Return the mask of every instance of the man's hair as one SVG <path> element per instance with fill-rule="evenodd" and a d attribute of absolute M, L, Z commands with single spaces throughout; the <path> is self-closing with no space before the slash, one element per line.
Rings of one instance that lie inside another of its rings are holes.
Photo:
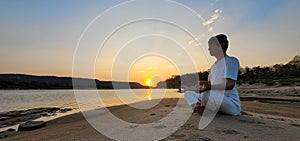
<path fill-rule="evenodd" d="M 218 35 L 211 37 L 208 42 L 209 45 L 222 45 L 220 46 L 224 45 L 223 46 L 222 48 L 224 52 L 226 52 L 228 48 L 229 44 L 229 42 L 226 35 L 222 34 L 218 34 Z"/>

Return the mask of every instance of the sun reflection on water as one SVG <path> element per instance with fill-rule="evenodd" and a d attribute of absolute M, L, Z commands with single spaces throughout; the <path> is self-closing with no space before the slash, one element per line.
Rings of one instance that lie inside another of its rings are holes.
<path fill-rule="evenodd" d="M 149 101 L 152 100 L 152 95 L 151 97 L 152 92 L 151 89 L 147 89 L 147 98 Z"/>

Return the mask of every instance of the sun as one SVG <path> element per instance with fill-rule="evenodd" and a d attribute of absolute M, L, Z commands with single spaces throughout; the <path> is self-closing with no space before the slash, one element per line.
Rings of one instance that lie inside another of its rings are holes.
<path fill-rule="evenodd" d="M 147 86 L 151 86 L 152 82 L 152 80 L 151 79 L 147 79 L 146 82 Z"/>

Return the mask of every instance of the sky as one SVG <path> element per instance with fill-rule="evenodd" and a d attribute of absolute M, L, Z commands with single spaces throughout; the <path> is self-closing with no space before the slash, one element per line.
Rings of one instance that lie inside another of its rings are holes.
<path fill-rule="evenodd" d="M 224 33 L 228 36 L 230 43 L 228 54 L 238 58 L 242 67 L 269 66 L 279 63 L 285 64 L 295 56 L 300 54 L 298 42 L 300 35 L 300 27 L 299 9 L 300 1 L 296 0 L 253 0 L 249 1 L 243 0 L 178 0 L 174 1 L 160 0 L 138 0 L 134 1 L 114 0 L 42 0 L 0 0 L 0 73 L 16 73 L 40 75 L 68 76 L 94 78 L 102 80 L 135 81 L 146 85 L 147 79 L 152 79 L 153 83 L 168 78 L 176 74 L 181 74 L 207 70 L 216 60 L 207 53 L 207 41 L 210 37 L 219 33 Z"/>

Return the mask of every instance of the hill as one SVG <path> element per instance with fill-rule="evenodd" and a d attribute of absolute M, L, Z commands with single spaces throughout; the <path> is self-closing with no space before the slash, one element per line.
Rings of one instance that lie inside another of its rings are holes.
<path fill-rule="evenodd" d="M 131 88 L 135 89 L 146 88 L 150 88 L 146 86 L 144 86 L 136 82 L 129 82 L 107 81 L 101 81 L 96 79 L 78 78 L 67 77 L 45 76 L 38 76 L 22 74 L 0 74 L 0 89 L 74 89 L 72 88 L 81 89 L 95 89 L 95 87 L 98 89 L 127 89 Z M 73 80 L 77 83 L 73 85 L 73 81 L 71 80 Z"/>

